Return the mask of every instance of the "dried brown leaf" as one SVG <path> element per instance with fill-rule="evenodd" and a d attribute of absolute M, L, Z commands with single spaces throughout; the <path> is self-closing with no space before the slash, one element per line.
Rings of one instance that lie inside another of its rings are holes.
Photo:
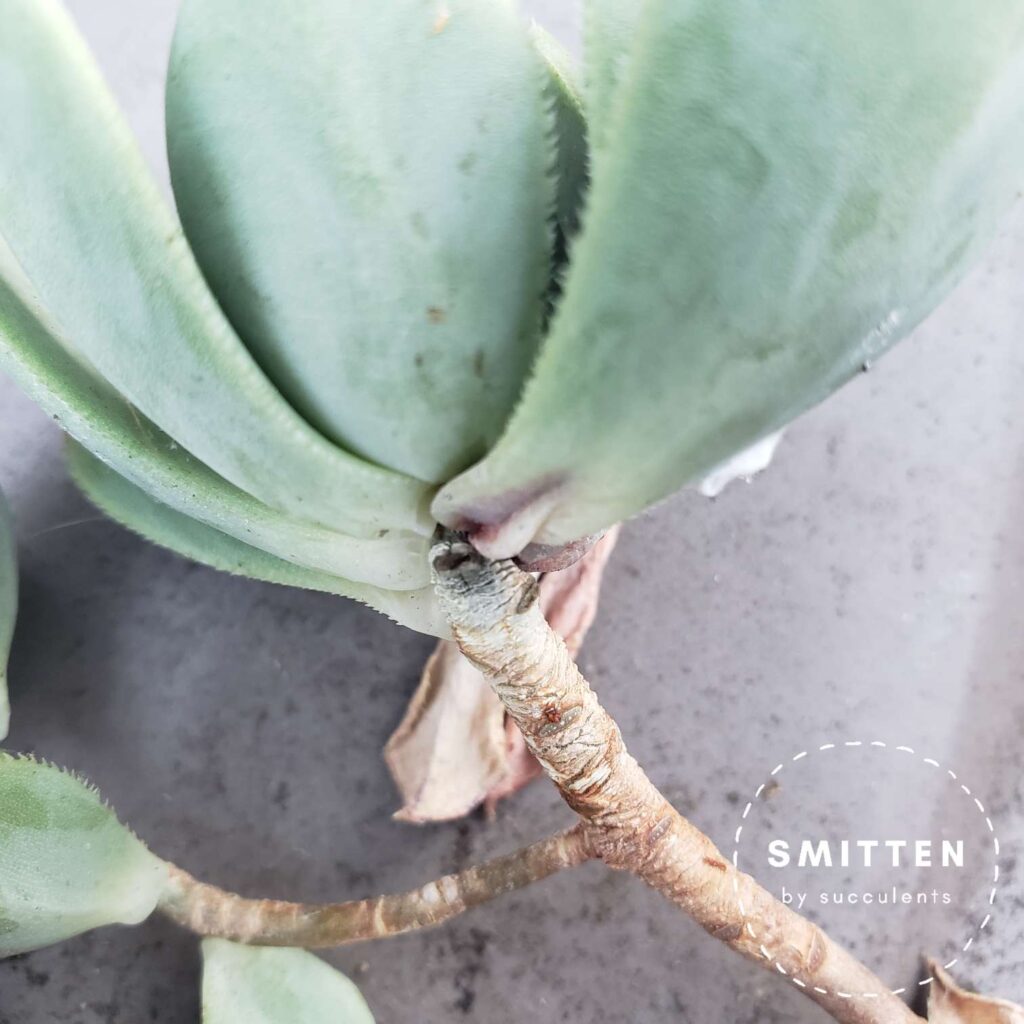
<path fill-rule="evenodd" d="M 929 967 L 933 980 L 931 984 L 928 1008 L 928 1024 L 1024 1024 L 1024 1008 L 1005 1000 L 984 997 L 961 989 L 944 969 L 935 962 L 930 962 Z"/>
<path fill-rule="evenodd" d="M 491 788 L 499 784 L 507 769 L 506 735 L 503 709 L 478 670 L 463 657 L 455 643 L 442 640 L 428 661 L 419 686 L 402 721 L 384 748 L 385 760 L 403 799 L 403 808 L 395 814 L 396 819 L 413 823 L 440 822 L 464 817 L 483 801 Z"/>

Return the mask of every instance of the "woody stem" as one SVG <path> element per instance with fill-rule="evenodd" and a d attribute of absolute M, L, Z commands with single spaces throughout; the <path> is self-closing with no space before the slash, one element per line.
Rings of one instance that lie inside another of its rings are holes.
<path fill-rule="evenodd" d="M 197 935 L 221 937 L 248 944 L 324 948 L 389 937 L 436 926 L 485 902 L 543 879 L 563 869 L 578 866 L 593 857 L 583 827 L 578 826 L 516 852 L 439 879 L 413 891 L 336 904 L 317 905 L 245 898 L 198 881 L 181 869 L 168 864 L 168 880 L 159 910 Z"/>
<path fill-rule="evenodd" d="M 738 871 L 699 830 L 673 808 L 628 753 L 619 730 L 539 610 L 537 581 L 510 562 L 489 562 L 457 534 L 445 532 L 431 553 L 435 587 L 461 651 L 482 670 L 532 751 L 567 803 L 582 819 L 591 848 L 609 867 L 634 873 L 738 953 L 793 984 L 843 1024 L 907 1024 L 920 1019 L 868 969 L 814 925 L 774 899 L 750 877 Z"/>

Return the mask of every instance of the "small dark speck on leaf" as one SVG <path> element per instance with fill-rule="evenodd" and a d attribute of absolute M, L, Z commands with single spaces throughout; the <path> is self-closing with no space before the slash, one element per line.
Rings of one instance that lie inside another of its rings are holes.
<path fill-rule="evenodd" d="M 475 375 L 479 378 L 483 378 L 485 367 L 485 352 L 481 349 L 477 349 L 474 356 L 473 363 L 473 370 Z"/>
<path fill-rule="evenodd" d="M 415 212 L 410 219 L 411 226 L 419 238 L 426 239 L 429 237 L 429 231 L 426 219 L 421 212 Z"/>
<path fill-rule="evenodd" d="M 427 315 L 428 319 L 432 324 L 439 325 L 445 323 L 447 314 L 443 308 L 435 306 L 430 306 L 427 310 Z"/>

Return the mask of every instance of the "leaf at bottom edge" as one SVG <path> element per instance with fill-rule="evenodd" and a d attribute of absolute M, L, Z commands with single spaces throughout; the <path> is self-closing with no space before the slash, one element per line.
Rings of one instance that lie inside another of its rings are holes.
<path fill-rule="evenodd" d="M 311 953 L 299 949 L 257 948 L 240 945 L 220 939 L 205 939 L 203 943 L 202 1024 L 374 1024 L 374 1019 L 358 988 L 344 975 Z"/>

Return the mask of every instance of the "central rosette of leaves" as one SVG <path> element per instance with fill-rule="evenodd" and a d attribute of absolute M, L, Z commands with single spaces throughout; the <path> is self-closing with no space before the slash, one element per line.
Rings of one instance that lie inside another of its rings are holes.
<path fill-rule="evenodd" d="M 179 221 L 164 203 L 86 52 L 53 0 L 2 0 L 0 159 L 0 358 L 80 444 L 69 456 L 78 483 L 105 510 L 155 541 L 229 571 L 353 596 L 424 632 L 448 633 L 428 585 L 427 550 L 436 522 L 465 532 L 486 556 L 552 565 L 587 549 L 587 539 L 645 508 L 778 428 L 830 392 L 918 322 L 969 267 L 1018 189 L 1024 146 L 1019 0 L 946 3 L 941 19 L 921 0 L 845 5 L 589 0 L 582 88 L 569 59 L 540 30 L 529 31 L 504 0 L 303 1 L 284 12 L 274 0 L 184 0 L 166 91 L 168 148 Z"/>

